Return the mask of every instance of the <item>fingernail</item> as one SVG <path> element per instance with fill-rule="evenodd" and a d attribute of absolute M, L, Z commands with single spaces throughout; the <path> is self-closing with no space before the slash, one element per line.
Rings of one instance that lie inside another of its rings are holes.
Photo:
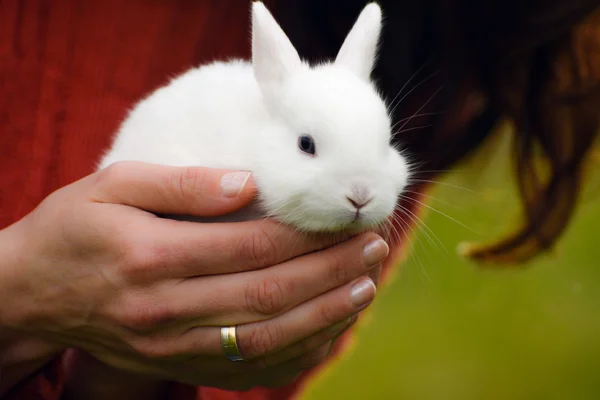
<path fill-rule="evenodd" d="M 370 266 L 374 266 L 378 264 L 384 260 L 388 256 L 389 252 L 389 247 L 385 241 L 381 239 L 378 239 L 372 242 L 371 242 L 365 246 L 363 256 L 365 265 Z"/>
<path fill-rule="evenodd" d="M 374 284 L 371 279 L 365 279 L 360 281 L 354 285 L 351 291 L 351 301 L 357 308 L 365 306 L 373 300 L 376 292 L 376 288 Z"/>
<path fill-rule="evenodd" d="M 226 174 L 222 177 L 221 182 L 221 189 L 224 196 L 232 198 L 238 196 L 244 188 L 251 174 L 250 172 L 234 172 Z"/>

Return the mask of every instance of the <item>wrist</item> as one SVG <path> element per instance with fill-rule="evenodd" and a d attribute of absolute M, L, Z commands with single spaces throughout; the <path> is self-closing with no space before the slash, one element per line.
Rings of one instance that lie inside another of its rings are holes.
<path fill-rule="evenodd" d="M 29 292 L 27 279 L 28 271 L 26 257 L 31 250 L 26 243 L 25 230 L 23 226 L 24 219 L 4 229 L 0 230 L 0 342 L 7 333 L 11 335 L 18 331 L 20 325 L 26 324 L 28 311 L 31 307 L 27 298 L 31 298 L 33 293 Z"/>
<path fill-rule="evenodd" d="M 19 228 L 16 224 L 0 231 L 0 372 L 1 376 L 0 383 L 0 397 L 21 380 L 37 370 L 61 352 L 61 347 L 37 337 L 30 332 L 22 332 L 16 325 L 14 321 L 21 319 L 18 315 L 26 312 L 25 307 L 21 307 L 17 300 L 21 297 L 19 293 L 20 280 L 18 275 L 23 272 L 19 259 L 24 250 L 23 239 L 19 233 Z"/>

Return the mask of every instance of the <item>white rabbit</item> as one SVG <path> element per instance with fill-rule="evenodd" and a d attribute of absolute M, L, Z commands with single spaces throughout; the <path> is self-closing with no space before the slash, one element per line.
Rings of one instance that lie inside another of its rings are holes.
<path fill-rule="evenodd" d="M 335 61 L 312 66 L 303 61 L 283 31 L 261 1 L 252 4 L 252 63 L 241 60 L 218 62 L 192 69 L 157 90 L 135 107 L 119 130 L 110 149 L 98 165 L 103 168 L 116 161 L 131 160 L 174 166 L 201 166 L 252 171 L 259 193 L 259 200 L 255 209 L 236 216 L 236 220 L 272 216 L 301 230 L 313 231 L 363 230 L 381 225 L 393 214 L 398 197 L 406 186 L 409 175 L 409 162 L 391 144 L 391 123 L 386 105 L 369 78 L 376 59 L 382 20 L 381 8 L 373 2 L 364 8 L 342 46 Z"/>

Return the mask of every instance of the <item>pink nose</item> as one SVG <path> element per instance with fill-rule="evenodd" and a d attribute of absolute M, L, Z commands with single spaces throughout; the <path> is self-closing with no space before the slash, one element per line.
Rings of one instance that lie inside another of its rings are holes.
<path fill-rule="evenodd" d="M 372 199 L 369 199 L 365 201 L 359 202 L 352 198 L 348 196 L 346 196 L 347 200 L 358 210 L 359 210 L 368 204 Z"/>
<path fill-rule="evenodd" d="M 351 194 L 346 196 L 347 200 L 352 204 L 352 206 L 359 210 L 368 204 L 373 198 L 370 193 L 369 189 L 364 185 L 360 185 L 356 184 L 352 186 Z"/>

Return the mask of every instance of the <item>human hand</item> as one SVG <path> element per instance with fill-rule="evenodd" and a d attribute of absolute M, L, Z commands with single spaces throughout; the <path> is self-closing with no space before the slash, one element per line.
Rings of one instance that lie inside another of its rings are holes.
<path fill-rule="evenodd" d="M 108 365 L 122 370 L 166 380 L 238 390 L 258 385 L 277 385 L 322 360 L 332 339 L 344 329 L 355 315 L 372 301 L 376 289 L 367 274 L 374 274 L 389 250 L 376 234 L 364 234 L 332 247 L 337 239 L 324 235 L 305 235 L 270 220 L 233 223 L 198 223 L 157 218 L 155 214 L 167 214 L 211 217 L 232 212 L 248 204 L 255 196 L 254 183 L 244 175 L 226 175 L 224 187 L 221 180 L 228 171 L 203 168 L 178 168 L 131 162 L 113 165 L 53 193 L 23 220 L 9 228 L 18 256 L 9 275 L 15 278 L 2 297 L 11 298 L 12 308 L 0 310 L 0 322 L 14 330 L 45 337 L 63 347 L 80 348 Z M 220 345 L 220 326 L 238 325 L 238 342 L 246 362 L 232 363 L 224 357 Z M 365 254 L 366 245 L 378 244 Z"/>

